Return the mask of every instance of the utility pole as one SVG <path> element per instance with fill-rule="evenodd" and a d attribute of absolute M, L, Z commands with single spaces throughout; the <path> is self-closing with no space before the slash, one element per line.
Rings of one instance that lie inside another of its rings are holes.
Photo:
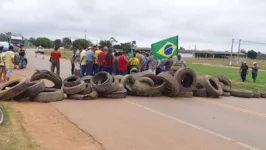
<path fill-rule="evenodd" d="M 85 36 L 84 34 L 86 40 L 86 28 L 84 32 Z"/>
<path fill-rule="evenodd" d="M 234 38 L 232 39 L 231 48 L 230 61 L 230 67 L 232 64 L 232 56 L 234 43 Z"/>
<path fill-rule="evenodd" d="M 198 49 L 197 48 L 195 44 L 194 46 L 194 50 Z"/>
<path fill-rule="evenodd" d="M 239 57 L 241 44 L 241 38 L 239 41 L 238 53 L 238 57 L 237 64 L 239 63 Z"/>

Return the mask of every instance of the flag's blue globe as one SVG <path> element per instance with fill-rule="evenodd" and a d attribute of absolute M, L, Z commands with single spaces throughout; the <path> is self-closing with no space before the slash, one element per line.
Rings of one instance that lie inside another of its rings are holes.
<path fill-rule="evenodd" d="M 164 49 L 164 53 L 165 55 L 169 55 L 172 54 L 173 48 L 172 44 L 169 44 L 165 46 Z"/>

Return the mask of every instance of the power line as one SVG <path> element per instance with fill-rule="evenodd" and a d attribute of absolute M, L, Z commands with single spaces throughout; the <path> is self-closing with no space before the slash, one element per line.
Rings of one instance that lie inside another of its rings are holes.
<path fill-rule="evenodd" d="M 266 45 L 266 43 L 260 42 L 249 41 L 245 40 L 240 40 L 243 42 L 250 43 L 259 44 Z"/>

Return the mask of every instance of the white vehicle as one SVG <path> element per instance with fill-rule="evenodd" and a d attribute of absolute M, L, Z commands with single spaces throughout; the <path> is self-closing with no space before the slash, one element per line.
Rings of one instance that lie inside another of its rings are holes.
<path fill-rule="evenodd" d="M 36 55 L 37 53 L 44 54 L 44 48 L 40 46 L 36 48 L 38 49 L 35 50 Z"/>

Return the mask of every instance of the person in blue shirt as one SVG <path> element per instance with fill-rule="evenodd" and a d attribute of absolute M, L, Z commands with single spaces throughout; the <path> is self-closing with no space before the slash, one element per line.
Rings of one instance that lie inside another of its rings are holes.
<path fill-rule="evenodd" d="M 93 75 L 93 64 L 94 56 L 94 52 L 93 52 L 91 47 L 87 48 L 89 49 L 86 53 L 86 65 L 87 63 L 86 75 Z"/>

